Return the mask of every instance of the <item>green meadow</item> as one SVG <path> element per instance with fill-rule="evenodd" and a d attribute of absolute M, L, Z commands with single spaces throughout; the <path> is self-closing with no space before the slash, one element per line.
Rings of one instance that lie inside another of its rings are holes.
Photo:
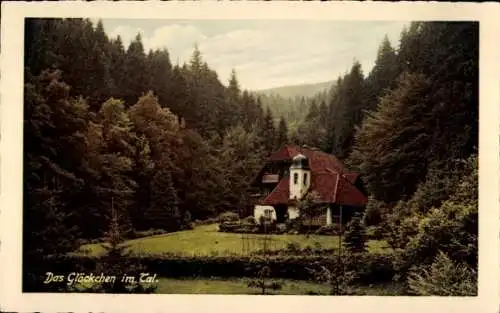
<path fill-rule="evenodd" d="M 217 224 L 199 226 L 192 230 L 181 231 L 165 234 L 140 238 L 126 241 L 126 244 L 132 253 L 138 254 L 142 253 L 151 254 L 156 254 L 171 253 L 179 255 L 238 255 L 263 249 L 263 241 L 266 235 L 254 234 L 244 234 L 247 239 L 243 240 L 243 234 L 219 232 Z M 267 235 L 266 249 L 273 250 L 286 249 L 288 245 L 292 243 L 301 248 L 311 247 L 312 248 L 317 247 L 334 249 L 338 248 L 339 242 L 339 238 L 334 236 L 281 234 L 279 235 Z M 80 249 L 80 253 L 94 255 L 99 255 L 104 251 L 100 243 L 83 245 Z M 368 243 L 368 250 L 373 252 L 382 251 L 390 249 L 385 241 L 371 240 Z M 244 245 L 244 241 L 246 250 L 243 249 Z"/>

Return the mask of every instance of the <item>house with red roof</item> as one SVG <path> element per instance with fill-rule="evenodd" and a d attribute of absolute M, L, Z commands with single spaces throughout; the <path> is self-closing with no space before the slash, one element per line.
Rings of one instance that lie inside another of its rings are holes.
<path fill-rule="evenodd" d="M 354 212 L 362 210 L 367 202 L 367 198 L 363 190 L 358 173 L 346 171 L 345 167 L 335 156 L 321 151 L 315 148 L 292 146 L 287 145 L 270 155 L 265 164 L 257 176 L 254 185 L 260 189 L 260 193 L 256 195 L 259 199 L 254 207 L 254 216 L 258 221 L 261 215 L 266 215 L 280 223 L 296 218 L 301 214 L 298 207 L 298 202 L 308 194 L 314 192 L 316 196 L 315 203 L 325 208 L 325 212 L 314 218 L 313 223 L 318 226 L 331 224 L 339 221 L 341 207 L 343 222 L 348 221 Z"/>

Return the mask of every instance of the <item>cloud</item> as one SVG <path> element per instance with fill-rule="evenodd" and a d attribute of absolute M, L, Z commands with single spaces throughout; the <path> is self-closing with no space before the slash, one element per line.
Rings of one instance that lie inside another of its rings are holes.
<path fill-rule="evenodd" d="M 244 89 L 260 89 L 283 85 L 333 80 L 350 69 L 355 59 L 361 62 L 365 75 L 370 71 L 375 59 L 378 46 L 386 33 L 393 43 L 397 42 L 401 29 L 405 22 L 347 22 L 325 21 L 249 21 L 227 22 L 219 21 L 210 23 L 201 21 L 175 22 L 153 27 L 146 31 L 147 27 L 130 27 L 123 21 L 109 32 L 111 36 L 121 35 L 126 45 L 140 32 L 146 49 L 168 48 L 174 64 L 177 60 L 181 63 L 188 61 L 196 43 L 210 67 L 214 68 L 223 82 L 227 82 L 231 69 L 236 69 L 240 83 Z"/>
<path fill-rule="evenodd" d="M 182 53 L 187 49 L 192 49 L 195 43 L 202 42 L 207 39 L 200 30 L 192 26 L 175 24 L 157 28 L 150 37 L 145 38 L 145 46 L 148 49 L 161 49 L 166 47 L 176 54 Z"/>
<path fill-rule="evenodd" d="M 111 30 L 113 31 L 109 32 L 108 36 L 112 38 L 116 38 L 118 35 L 120 36 L 125 48 L 127 48 L 131 41 L 132 41 L 136 38 L 137 34 L 140 34 L 143 39 L 145 36 L 145 32 L 144 30 L 140 28 L 132 27 L 125 25 L 121 25 Z"/>

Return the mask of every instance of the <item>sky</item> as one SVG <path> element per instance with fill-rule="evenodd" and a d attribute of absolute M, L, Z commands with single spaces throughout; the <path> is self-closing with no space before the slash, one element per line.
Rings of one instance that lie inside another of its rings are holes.
<path fill-rule="evenodd" d="M 209 67 L 217 71 L 222 82 L 227 84 L 231 70 L 235 69 L 242 89 L 255 90 L 291 85 L 329 81 L 348 71 L 356 59 L 361 63 L 365 75 L 369 73 L 375 61 L 378 47 L 386 34 L 393 45 L 397 46 L 402 28 L 410 23 L 406 21 L 373 21 L 283 20 L 172 20 L 102 19 L 106 33 L 113 39 L 119 34 L 126 48 L 139 32 L 146 51 L 165 48 L 169 51 L 172 62 L 181 64 L 188 61 L 196 43 Z"/>

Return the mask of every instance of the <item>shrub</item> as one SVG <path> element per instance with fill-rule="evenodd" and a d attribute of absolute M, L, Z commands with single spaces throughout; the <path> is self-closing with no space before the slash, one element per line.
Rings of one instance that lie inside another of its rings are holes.
<path fill-rule="evenodd" d="M 282 224 L 276 224 L 276 233 L 281 234 L 282 234 L 286 232 L 286 225 Z"/>
<path fill-rule="evenodd" d="M 298 233 L 302 230 L 303 218 L 299 216 L 300 217 L 298 217 L 294 219 L 290 219 L 286 220 L 285 224 L 286 228 L 289 233 Z"/>
<path fill-rule="evenodd" d="M 228 212 L 221 213 L 218 217 L 218 222 L 222 223 L 225 222 L 232 222 L 239 221 L 239 216 L 237 213 L 228 211 Z"/>
<path fill-rule="evenodd" d="M 422 217 L 422 215 L 415 211 L 413 214 L 406 214 L 404 211 L 404 204 L 405 203 L 401 202 L 396 205 L 394 209 L 394 213 L 387 216 L 387 240 L 390 246 L 394 249 L 404 249 L 408 243 L 410 239 L 418 233 L 418 225 Z"/>
<path fill-rule="evenodd" d="M 150 230 L 142 231 L 135 231 L 127 238 L 130 239 L 134 239 L 152 236 L 164 234 L 169 232 L 163 229 L 148 229 Z"/>
<path fill-rule="evenodd" d="M 363 222 L 368 226 L 376 225 L 383 222 L 384 216 L 387 212 L 387 205 L 383 202 L 378 200 L 372 196 L 370 196 L 367 203 L 363 216 Z"/>
<path fill-rule="evenodd" d="M 195 228 L 196 226 L 197 225 L 193 222 L 189 222 L 185 224 L 184 223 L 181 227 L 181 230 L 191 230 Z"/>
<path fill-rule="evenodd" d="M 257 223 L 254 217 L 252 216 L 248 216 L 241 221 L 243 224 L 247 224 L 256 225 Z"/>
<path fill-rule="evenodd" d="M 260 216 L 259 221 L 258 228 L 260 233 L 272 233 L 276 231 L 276 221 L 268 217 L 262 216 Z"/>
<path fill-rule="evenodd" d="M 258 233 L 259 231 L 258 227 L 256 225 L 250 224 L 245 224 L 238 222 L 224 222 L 220 224 L 219 225 L 219 231 L 223 232 L 236 233 Z"/>
<path fill-rule="evenodd" d="M 409 240 L 401 255 L 401 270 L 404 271 L 410 268 L 414 264 L 432 264 L 439 251 L 443 251 L 453 261 L 467 262 L 471 267 L 477 267 L 477 206 L 473 205 L 453 203 L 449 201 L 445 201 L 439 209 L 432 209 L 418 222 L 418 233 Z"/>
<path fill-rule="evenodd" d="M 269 281 L 269 279 L 272 275 L 270 266 L 264 265 L 262 267 L 258 269 L 257 274 L 257 278 L 248 282 L 248 287 L 255 287 L 261 289 L 261 294 L 264 295 L 266 294 L 266 290 L 280 290 L 282 287 L 282 283 L 273 280 Z"/>
<path fill-rule="evenodd" d="M 351 252 L 362 252 L 366 251 L 366 236 L 365 234 L 366 230 L 364 225 L 362 222 L 361 217 L 357 212 L 349 223 L 347 229 L 345 233 L 345 244 Z"/>
<path fill-rule="evenodd" d="M 298 243 L 294 242 L 289 242 L 287 245 L 286 250 L 290 252 L 298 252 L 300 249 L 300 245 Z"/>
<path fill-rule="evenodd" d="M 195 225 L 204 225 L 215 224 L 219 222 L 219 218 L 218 217 L 216 218 L 210 218 L 203 220 L 196 219 L 194 222 Z"/>
<path fill-rule="evenodd" d="M 416 294 L 426 296 L 434 295 L 441 296 L 477 296 L 477 273 L 466 264 L 453 262 L 445 253 L 441 252 L 436 257 L 434 263 L 428 268 L 422 267 L 411 271 L 408 278 L 408 284 L 410 289 Z"/>
<path fill-rule="evenodd" d="M 366 229 L 365 236 L 366 234 L 366 239 L 371 240 L 383 240 L 385 237 L 385 229 L 381 226 L 375 225 L 371 225 L 373 226 L 368 226 Z"/>
<path fill-rule="evenodd" d="M 327 235 L 338 236 L 339 234 L 339 225 L 337 224 L 329 224 L 331 225 L 326 225 L 319 228 L 315 233 L 319 235 Z"/>

